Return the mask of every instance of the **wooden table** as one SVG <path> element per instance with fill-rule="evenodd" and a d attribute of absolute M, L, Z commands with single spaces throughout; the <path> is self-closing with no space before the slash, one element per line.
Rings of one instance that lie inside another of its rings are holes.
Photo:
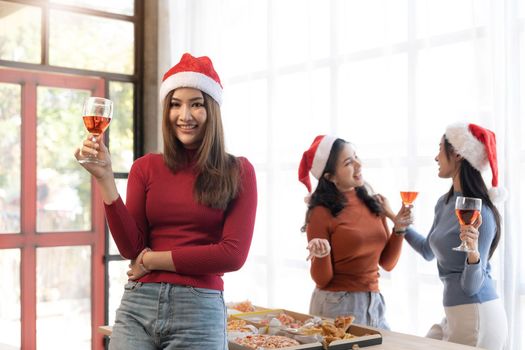
<path fill-rule="evenodd" d="M 464 350 L 479 350 L 480 348 L 463 345 L 447 342 L 411 335 L 383 330 L 379 330 L 383 338 L 382 344 L 366 347 L 367 350 L 378 350 L 382 349 L 387 350 Z M 112 326 L 100 326 L 98 330 L 101 333 L 107 336 L 111 336 Z"/>
<path fill-rule="evenodd" d="M 466 350 L 483 349 L 481 348 L 463 345 L 422 337 L 400 333 L 382 330 L 379 330 L 383 338 L 382 344 L 368 347 L 365 349 L 376 350 L 382 349 L 395 350 Z"/>

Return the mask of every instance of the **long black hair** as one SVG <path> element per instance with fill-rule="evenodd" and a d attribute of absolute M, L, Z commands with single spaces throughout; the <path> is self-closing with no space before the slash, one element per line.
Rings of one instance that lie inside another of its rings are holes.
<path fill-rule="evenodd" d="M 471 165 L 470 162 L 463 158 L 460 163 L 459 172 L 459 178 L 462 194 L 467 197 L 471 197 L 480 198 L 484 204 L 486 204 L 493 213 L 495 218 L 496 226 L 496 233 L 490 247 L 489 254 L 489 259 L 490 259 L 499 243 L 501 235 L 501 217 L 499 211 L 491 200 L 487 188 L 480 172 Z M 444 136 L 444 146 L 447 159 L 450 159 L 454 154 L 455 150 L 448 140 Z M 446 198 L 446 204 L 454 194 L 453 185 L 449 191 Z"/>
<path fill-rule="evenodd" d="M 309 221 L 309 216 L 312 209 L 317 206 L 323 206 L 330 210 L 333 217 L 336 217 L 348 203 L 344 193 L 340 192 L 332 181 L 325 178 L 325 174 L 334 175 L 337 165 L 337 160 L 344 146 L 350 143 L 342 139 L 338 138 L 334 142 L 330 151 L 326 165 L 319 179 L 317 187 L 311 196 L 308 204 L 308 208 L 305 217 L 305 223 L 301 229 L 302 233 L 306 231 L 306 227 Z M 380 203 L 372 196 L 368 192 L 365 186 L 356 187 L 356 193 L 358 197 L 374 215 L 380 216 L 384 211 Z"/>

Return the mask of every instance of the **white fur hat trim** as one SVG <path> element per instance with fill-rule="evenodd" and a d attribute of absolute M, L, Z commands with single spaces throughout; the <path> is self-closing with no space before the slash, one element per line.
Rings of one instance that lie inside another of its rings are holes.
<path fill-rule="evenodd" d="M 222 104 L 222 88 L 215 80 L 204 74 L 197 72 L 187 71 L 185 72 L 179 72 L 170 76 L 163 81 L 160 88 L 159 96 L 161 103 L 162 103 L 170 91 L 182 87 L 186 87 L 198 89 L 208 94 L 220 105 Z"/>
<path fill-rule="evenodd" d="M 481 172 L 485 170 L 489 165 L 485 149 L 485 145 L 476 138 L 469 130 L 468 124 L 464 123 L 455 123 L 446 128 L 445 137 L 454 148 L 456 152 L 468 161 L 476 169 Z"/>
<path fill-rule="evenodd" d="M 310 171 L 315 178 L 319 180 L 326 165 L 332 146 L 336 139 L 336 137 L 329 135 L 325 135 L 319 144 L 314 157 L 311 170 Z"/>

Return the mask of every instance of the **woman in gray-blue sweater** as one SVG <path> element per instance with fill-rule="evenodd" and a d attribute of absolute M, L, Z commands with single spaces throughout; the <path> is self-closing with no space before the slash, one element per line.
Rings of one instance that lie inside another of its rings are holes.
<path fill-rule="evenodd" d="M 436 257 L 439 276 L 444 285 L 443 300 L 445 317 L 440 324 L 433 325 L 429 331 L 427 337 L 494 350 L 504 349 L 507 336 L 507 321 L 503 305 L 498 297 L 491 275 L 491 266 L 489 260 L 497 247 L 501 234 L 501 217 L 493 202 L 504 197 L 503 189 L 497 189 L 498 179 L 495 134 L 489 130 L 474 124 L 453 124 L 448 127 L 441 141 L 439 153 L 435 158 L 439 166 L 439 178 L 452 178 L 452 186 L 449 191 L 439 199 L 435 207 L 435 215 L 433 224 L 427 237 L 423 237 L 411 227 L 407 228 L 405 238 L 410 245 L 428 261 Z M 455 215 L 455 203 L 457 196 L 481 198 L 483 203 L 480 217 L 471 225 L 460 226 Z M 483 180 L 481 173 L 489 164 L 492 171 L 492 187 L 489 191 Z M 460 240 L 464 240 L 472 251 L 467 253 L 451 250 L 459 245 Z"/>

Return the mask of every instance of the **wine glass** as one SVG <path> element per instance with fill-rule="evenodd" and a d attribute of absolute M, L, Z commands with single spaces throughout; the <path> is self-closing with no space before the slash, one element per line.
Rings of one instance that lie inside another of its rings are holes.
<path fill-rule="evenodd" d="M 404 206 L 407 207 L 411 205 L 418 195 L 418 192 L 416 191 L 400 191 L 401 198 Z"/>
<path fill-rule="evenodd" d="M 482 200 L 478 198 L 466 197 L 458 196 L 456 200 L 455 207 L 455 211 L 461 225 L 471 225 L 478 219 L 482 205 Z M 470 252 L 475 251 L 468 247 L 466 241 L 462 241 L 460 245 L 451 249 L 457 251 Z"/>
<path fill-rule="evenodd" d="M 100 97 L 89 97 L 84 103 L 82 115 L 83 121 L 86 128 L 93 136 L 91 141 L 96 142 L 96 138 L 106 130 L 110 123 L 113 112 L 113 103 L 111 100 Z M 101 165 L 105 165 L 106 161 L 101 160 L 93 155 L 88 155 L 80 158 L 78 163 L 92 163 Z"/>

